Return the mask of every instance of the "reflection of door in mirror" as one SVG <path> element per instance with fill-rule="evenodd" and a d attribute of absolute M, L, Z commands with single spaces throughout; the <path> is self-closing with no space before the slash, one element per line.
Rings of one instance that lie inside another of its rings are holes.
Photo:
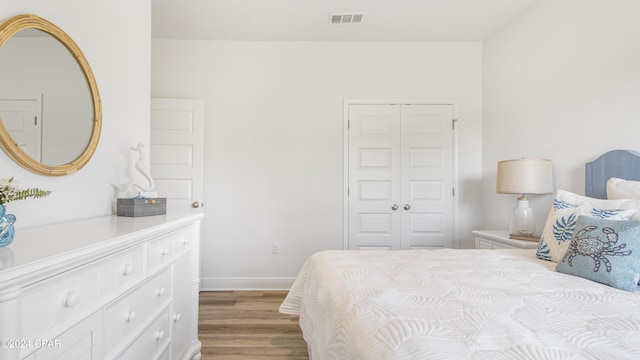
<path fill-rule="evenodd" d="M 27 154 L 37 161 L 41 161 L 41 102 L 39 96 L 12 97 L 0 95 L 0 118 L 11 135 L 16 144 Z"/>
<path fill-rule="evenodd" d="M 54 166 L 69 163 L 83 153 L 89 142 L 93 129 L 93 111 L 91 93 L 82 69 L 65 46 L 52 36 L 42 31 L 33 29 L 23 29 L 11 38 L 0 50 L 0 97 L 28 94 L 42 94 L 41 157 L 33 156 L 30 152 L 26 152 L 35 159 L 45 164 Z M 8 129 L 14 139 L 20 135 Z M 6 127 L 6 119 L 1 117 L 4 122 Z"/>

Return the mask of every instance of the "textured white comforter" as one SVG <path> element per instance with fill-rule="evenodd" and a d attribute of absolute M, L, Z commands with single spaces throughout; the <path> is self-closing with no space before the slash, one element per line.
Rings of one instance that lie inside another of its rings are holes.
<path fill-rule="evenodd" d="M 325 251 L 314 254 L 305 263 L 288 296 L 280 307 L 280 312 L 300 315 L 300 323 L 312 360 L 360 359 L 364 360 L 437 359 L 640 359 L 640 292 L 630 293 L 580 278 L 555 272 L 555 263 L 535 259 L 535 250 L 443 250 L 386 251 Z"/>

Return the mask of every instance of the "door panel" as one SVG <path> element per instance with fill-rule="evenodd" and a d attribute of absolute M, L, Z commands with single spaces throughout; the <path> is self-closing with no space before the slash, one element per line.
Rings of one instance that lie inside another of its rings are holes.
<path fill-rule="evenodd" d="M 151 127 L 150 170 L 155 182 L 155 189 L 161 197 L 167 197 L 167 211 L 183 211 L 190 210 L 194 202 L 201 204 L 203 197 L 203 156 L 204 104 L 202 100 L 179 99 L 151 99 Z"/>
<path fill-rule="evenodd" d="M 453 105 L 348 105 L 349 122 L 348 137 L 348 209 L 347 213 L 349 249 L 376 248 L 400 249 L 450 247 L 452 243 L 453 229 L 453 134 L 452 125 Z"/>
<path fill-rule="evenodd" d="M 402 226 L 402 248 L 420 247 L 451 247 L 453 232 L 453 131 L 452 127 L 453 105 L 403 105 L 401 110 L 402 118 L 402 153 L 409 156 L 402 156 L 401 190 L 403 207 Z M 410 206 L 408 210 L 404 209 L 405 204 Z"/>
<path fill-rule="evenodd" d="M 396 249 L 401 246 L 398 237 L 400 222 L 398 211 L 392 209 L 394 199 L 399 200 L 400 182 L 400 150 L 399 146 L 400 122 L 400 112 L 398 107 L 387 105 L 358 105 L 349 107 L 349 231 L 349 248 L 353 249 L 382 246 Z"/>

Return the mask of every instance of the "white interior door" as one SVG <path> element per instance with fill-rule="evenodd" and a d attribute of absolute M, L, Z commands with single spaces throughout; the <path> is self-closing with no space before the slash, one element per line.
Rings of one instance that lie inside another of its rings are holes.
<path fill-rule="evenodd" d="M 41 107 L 41 100 L 39 96 L 27 97 L 9 97 L 5 96 L 0 98 L 0 117 L 5 127 L 19 147 L 32 158 L 41 162 L 41 130 L 42 126 Z"/>
<path fill-rule="evenodd" d="M 348 178 L 347 223 L 348 248 L 353 249 L 377 248 L 384 249 L 401 249 L 451 247 L 453 232 L 453 105 L 360 105 L 353 104 L 348 106 Z"/>
<path fill-rule="evenodd" d="M 167 99 L 153 98 L 151 102 L 151 123 L 150 170 L 155 182 L 155 189 L 160 197 L 167 197 L 167 211 L 184 211 L 197 207 L 203 206 L 203 186 L 204 168 L 203 161 L 204 143 L 203 139 L 204 121 L 204 104 L 203 100 L 179 99 Z"/>
<path fill-rule="evenodd" d="M 453 235 L 453 145 L 453 105 L 408 105 L 401 107 L 402 128 L 401 141 L 402 162 L 401 167 L 401 193 L 402 197 L 401 236 L 401 247 L 405 249 L 444 247 L 451 247 Z"/>
<path fill-rule="evenodd" d="M 350 105 L 349 110 L 349 143 L 348 158 L 349 166 L 348 195 L 349 249 L 377 248 L 396 249 L 400 248 L 400 178 L 401 174 L 400 141 L 401 124 L 400 117 L 400 107 L 391 105 Z"/>

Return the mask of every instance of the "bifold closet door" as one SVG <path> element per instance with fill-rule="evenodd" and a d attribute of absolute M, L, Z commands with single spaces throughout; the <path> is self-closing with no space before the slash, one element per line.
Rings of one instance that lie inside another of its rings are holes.
<path fill-rule="evenodd" d="M 452 129 L 453 105 L 381 105 L 350 105 L 348 112 L 349 119 L 348 140 L 348 243 L 350 249 L 403 249 L 449 247 L 451 243 L 453 224 L 453 141 Z"/>

